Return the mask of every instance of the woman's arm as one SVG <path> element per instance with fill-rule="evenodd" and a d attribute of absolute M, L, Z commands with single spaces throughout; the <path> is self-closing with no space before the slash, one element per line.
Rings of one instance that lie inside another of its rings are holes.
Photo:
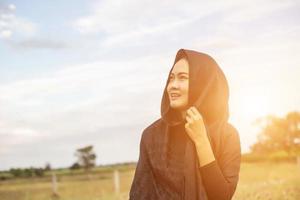
<path fill-rule="evenodd" d="M 200 167 L 204 166 L 214 161 L 215 161 L 215 157 L 212 150 L 210 143 L 207 137 L 206 138 L 202 140 L 204 141 L 195 142 L 195 145 L 199 162 Z"/>
<path fill-rule="evenodd" d="M 205 126 L 201 115 L 195 107 L 192 107 L 187 110 L 186 114 L 186 118 L 187 122 L 185 125 L 185 130 L 186 128 L 187 133 L 195 145 L 199 162 L 200 166 L 201 167 L 210 163 L 214 161 L 215 157 L 212 150 L 209 139 L 208 139 Z"/>
<path fill-rule="evenodd" d="M 230 200 L 235 192 L 239 178 L 240 165 L 241 159 L 241 154 L 240 141 L 239 136 L 236 130 L 231 126 L 224 131 L 228 131 L 226 132 L 225 137 L 222 142 L 222 146 L 221 153 L 220 157 L 216 160 L 210 163 L 200 167 L 200 171 L 202 179 L 206 189 L 209 199 L 223 200 Z"/>
<path fill-rule="evenodd" d="M 230 200 L 234 193 L 238 182 L 239 176 L 241 158 L 241 154 L 240 141 L 238 133 L 234 127 L 230 125 L 224 130 L 225 132 L 221 135 L 225 136 L 221 139 L 221 154 L 217 161 L 215 158 L 209 141 L 208 140 L 204 123 L 200 114 L 195 107 L 191 107 L 187 112 L 187 116 L 186 118 L 188 122 L 185 126 L 188 134 L 193 141 L 195 145 L 200 166 L 200 170 L 202 179 L 208 196 L 210 200 Z"/>

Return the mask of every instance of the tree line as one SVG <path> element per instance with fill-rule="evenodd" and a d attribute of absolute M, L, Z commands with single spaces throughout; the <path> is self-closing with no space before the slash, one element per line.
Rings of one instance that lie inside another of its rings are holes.
<path fill-rule="evenodd" d="M 91 170 L 90 169 L 96 165 L 96 155 L 93 150 L 93 147 L 94 146 L 90 145 L 85 147 L 77 149 L 75 153 L 75 155 L 77 158 L 77 162 L 76 162 L 69 167 L 70 170 L 83 169 L 87 172 Z M 35 177 L 43 177 L 47 171 L 51 171 L 51 166 L 48 162 L 44 168 L 28 167 L 30 168 L 11 168 L 8 172 L 4 173 L 0 173 L 0 180 L 5 180 L 13 177 L 10 176 L 12 176 L 17 178 L 20 177 L 24 178 Z M 10 175 L 7 174 L 9 173 Z"/>
<path fill-rule="evenodd" d="M 257 140 L 254 144 L 250 146 L 250 152 L 242 154 L 242 162 L 257 162 L 264 161 L 279 162 L 286 161 L 300 164 L 300 112 L 289 112 L 289 113 L 282 117 L 278 117 L 273 115 L 269 115 L 262 118 L 257 119 L 254 124 L 260 127 L 260 131 L 257 136 Z"/>
<path fill-rule="evenodd" d="M 282 117 L 271 116 L 271 115 L 258 119 L 255 123 L 260 126 L 261 126 L 261 130 L 257 138 L 257 142 L 250 147 L 252 153 L 261 154 L 269 154 L 275 152 L 281 151 L 285 152 L 289 155 L 294 155 L 300 153 L 300 112 L 289 112 L 286 116 Z"/>

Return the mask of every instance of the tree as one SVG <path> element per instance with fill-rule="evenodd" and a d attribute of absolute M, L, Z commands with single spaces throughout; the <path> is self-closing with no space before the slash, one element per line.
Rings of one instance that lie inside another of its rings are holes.
<path fill-rule="evenodd" d="M 257 124 L 261 124 L 262 130 L 258 136 L 258 142 L 254 144 L 251 148 L 252 152 L 259 153 L 270 153 L 276 151 L 286 151 L 289 155 L 293 152 L 300 152 L 300 113 L 296 112 L 289 112 L 286 116 L 282 118 L 273 116 L 268 116 L 264 118 L 257 120 Z"/>
<path fill-rule="evenodd" d="M 36 176 L 40 177 L 44 176 L 44 169 L 42 168 L 33 168 L 33 171 Z"/>
<path fill-rule="evenodd" d="M 51 171 L 51 164 L 48 162 L 47 162 L 44 169 L 46 171 Z"/>
<path fill-rule="evenodd" d="M 80 165 L 76 162 L 73 164 L 72 165 L 69 169 L 73 170 L 80 169 Z"/>
<path fill-rule="evenodd" d="M 78 157 L 78 164 L 84 168 L 86 170 L 84 171 L 89 171 L 91 168 L 95 166 L 96 155 L 93 151 L 93 146 L 91 145 L 89 146 L 88 146 L 78 149 L 77 150 L 75 155 Z"/>

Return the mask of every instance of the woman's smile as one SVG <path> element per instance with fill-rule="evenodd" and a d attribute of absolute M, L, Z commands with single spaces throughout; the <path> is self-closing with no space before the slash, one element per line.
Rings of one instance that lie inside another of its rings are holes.
<path fill-rule="evenodd" d="M 175 100 L 181 97 L 182 96 L 178 93 L 171 93 L 170 96 L 171 96 L 171 100 Z"/>

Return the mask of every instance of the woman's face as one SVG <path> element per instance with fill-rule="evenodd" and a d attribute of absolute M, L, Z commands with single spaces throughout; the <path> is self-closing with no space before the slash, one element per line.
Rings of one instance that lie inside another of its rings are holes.
<path fill-rule="evenodd" d="M 176 62 L 172 70 L 170 75 L 169 80 L 167 87 L 168 96 L 170 101 L 170 105 L 173 109 L 180 110 L 185 110 L 188 104 L 188 99 L 189 79 L 189 68 L 188 63 L 186 59 L 180 59 L 180 60 Z"/>

